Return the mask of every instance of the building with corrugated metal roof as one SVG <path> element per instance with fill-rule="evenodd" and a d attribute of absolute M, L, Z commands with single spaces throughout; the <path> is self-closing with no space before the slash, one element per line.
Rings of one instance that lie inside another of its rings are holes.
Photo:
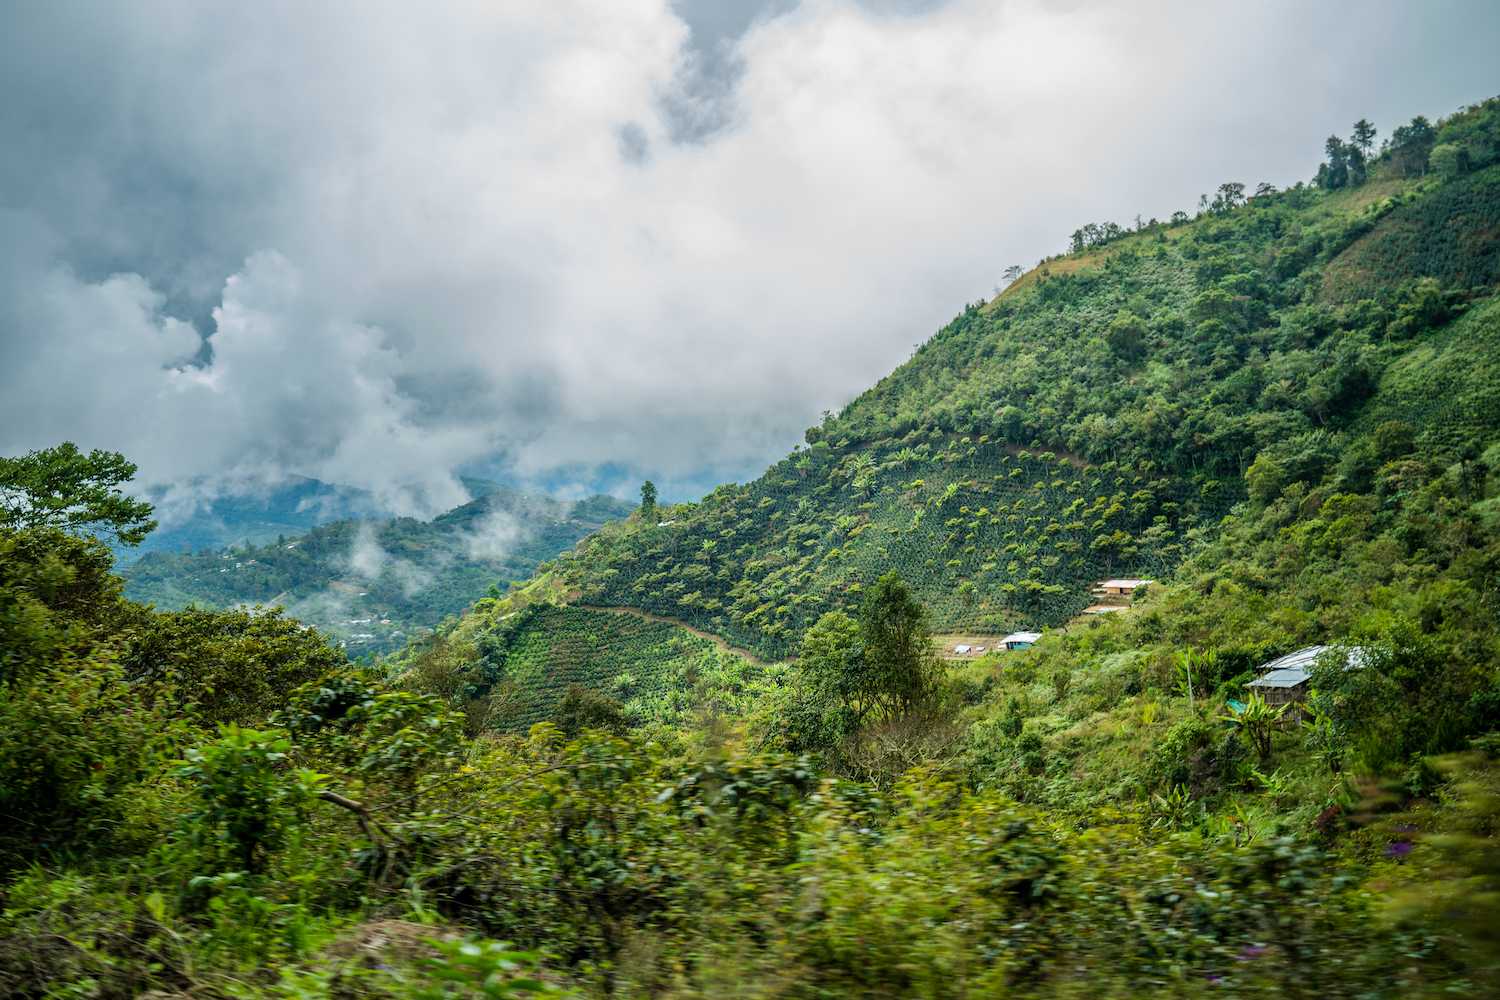
<path fill-rule="evenodd" d="M 1041 633 L 1029 632 L 1017 632 L 1005 637 L 999 644 L 1007 650 L 1023 649 L 1029 648 L 1041 637 Z"/>
<path fill-rule="evenodd" d="M 1316 645 L 1304 648 L 1265 664 L 1260 668 L 1265 673 L 1245 686 L 1260 693 L 1268 705 L 1275 706 L 1299 703 L 1305 700 L 1310 691 L 1311 667 L 1324 653 L 1340 648 L 1326 645 Z M 1363 666 L 1361 650 L 1355 649 L 1348 652 L 1350 669 Z"/>
<path fill-rule="evenodd" d="M 1110 579 L 1099 582 L 1095 589 L 1100 590 L 1107 594 L 1122 595 L 1131 594 L 1137 587 L 1156 581 L 1148 579 Z"/>

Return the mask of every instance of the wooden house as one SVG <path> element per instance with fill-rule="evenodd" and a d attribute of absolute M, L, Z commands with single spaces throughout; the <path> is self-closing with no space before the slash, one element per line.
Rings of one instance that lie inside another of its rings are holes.
<path fill-rule="evenodd" d="M 1245 686 L 1259 692 L 1269 706 L 1297 705 L 1305 701 L 1310 692 L 1311 668 L 1320 656 L 1334 647 L 1319 645 L 1304 648 L 1263 665 L 1264 674 Z M 1350 652 L 1348 669 L 1357 669 L 1363 665 L 1361 652 L 1357 649 Z M 1297 707 L 1286 711 L 1286 718 L 1300 718 L 1302 713 Z"/>

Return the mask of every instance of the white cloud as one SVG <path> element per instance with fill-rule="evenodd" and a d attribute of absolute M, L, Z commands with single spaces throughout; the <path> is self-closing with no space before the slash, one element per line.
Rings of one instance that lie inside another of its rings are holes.
<path fill-rule="evenodd" d="M 1498 16 L 1488 5 L 1395 3 L 1236 6 L 1142 0 L 1124 3 L 959 0 L 905 17 L 835 0 L 775 4 L 726 28 L 694 8 L 694 36 L 663 0 L 566 0 L 498 5 L 370 3 L 353 19 L 338 5 L 139 2 L 59 5 L 0 14 L 0 310 L 0 451 L 42 446 L 64 439 L 126 451 L 154 482 L 208 475 L 238 481 L 293 472 L 385 491 L 420 482 L 435 506 L 461 498 L 450 473 L 461 466 L 522 482 L 626 494 L 647 474 L 672 495 L 755 474 L 817 417 L 868 386 L 1009 266 L 1057 250 L 1081 222 L 1168 214 L 1223 180 L 1288 182 L 1311 173 L 1324 135 L 1363 115 L 1382 125 L 1484 96 L 1488 63 L 1477 54 Z M 719 125 L 692 132 L 683 100 Z"/>

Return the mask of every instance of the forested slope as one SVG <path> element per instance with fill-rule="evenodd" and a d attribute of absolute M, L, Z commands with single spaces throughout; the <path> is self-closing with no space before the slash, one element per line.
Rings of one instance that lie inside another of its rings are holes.
<path fill-rule="evenodd" d="M 1204 212 L 1131 230 L 1092 225 L 1074 235 L 1075 252 L 1048 259 L 992 301 L 973 304 L 919 348 L 911 360 L 807 435 L 807 442 L 751 484 L 722 486 L 698 504 L 680 504 L 590 536 L 572 559 L 542 567 L 565 578 L 582 604 L 625 604 L 679 617 L 771 658 L 788 655 L 822 611 L 857 603 L 859 590 L 891 568 L 915 586 L 942 628 L 989 629 L 1059 624 L 1088 603 L 1090 586 L 1105 574 L 1162 578 L 1246 495 L 1246 477 L 1258 458 L 1280 484 L 1331 481 L 1336 489 L 1366 491 L 1381 460 L 1370 435 L 1391 420 L 1414 428 L 1414 445 L 1441 455 L 1478 454 L 1500 428 L 1500 344 L 1493 292 L 1500 273 L 1500 166 L 1493 161 L 1500 114 L 1492 100 L 1352 167 L 1353 145 L 1341 147 L 1343 179 L 1244 196 L 1244 185 L 1226 184 Z"/>

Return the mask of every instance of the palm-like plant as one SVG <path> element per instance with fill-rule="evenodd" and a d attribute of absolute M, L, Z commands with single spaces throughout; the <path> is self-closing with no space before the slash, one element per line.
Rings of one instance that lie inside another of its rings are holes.
<path fill-rule="evenodd" d="M 1260 759 L 1264 760 L 1270 755 L 1272 730 L 1291 703 L 1275 706 L 1270 706 L 1259 692 L 1252 692 L 1248 695 L 1244 710 L 1238 713 L 1219 717 L 1222 721 L 1237 723 L 1254 746 Z"/>

